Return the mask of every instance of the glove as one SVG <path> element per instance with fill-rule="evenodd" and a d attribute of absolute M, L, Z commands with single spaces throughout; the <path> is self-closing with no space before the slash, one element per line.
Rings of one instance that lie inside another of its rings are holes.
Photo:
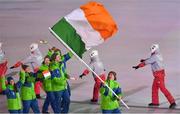
<path fill-rule="evenodd" d="M 100 87 L 105 87 L 105 84 L 102 82 L 101 81 Z"/>
<path fill-rule="evenodd" d="M 86 68 L 83 72 L 84 76 L 85 75 L 89 74 L 90 71 L 87 69 Z"/>
<path fill-rule="evenodd" d="M 83 75 L 84 76 L 86 75 L 82 74 L 78 77 L 82 79 Z"/>
<path fill-rule="evenodd" d="M 14 65 L 9 68 L 11 69 L 16 68 L 22 65 L 23 63 L 20 61 L 19 61 Z"/>
<path fill-rule="evenodd" d="M 141 59 L 140 62 L 144 62 L 145 60 L 146 59 Z"/>
<path fill-rule="evenodd" d="M 12 66 L 9 68 L 12 69 L 16 67 Z"/>
<path fill-rule="evenodd" d="M 133 66 L 132 68 L 136 69 L 135 70 L 139 68 L 139 66 Z"/>
<path fill-rule="evenodd" d="M 35 78 L 36 83 L 38 81 L 43 82 L 43 78 Z"/>

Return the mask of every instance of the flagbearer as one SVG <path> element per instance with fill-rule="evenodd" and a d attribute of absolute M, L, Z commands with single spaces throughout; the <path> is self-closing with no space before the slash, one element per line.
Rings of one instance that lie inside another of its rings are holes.
<path fill-rule="evenodd" d="M 102 113 L 106 113 L 108 114 L 115 113 L 119 113 L 119 114 L 121 113 L 119 104 L 118 100 L 119 101 L 122 95 L 122 92 L 120 87 L 117 81 L 116 74 L 114 71 L 110 71 L 108 74 L 107 80 L 104 82 L 120 97 L 118 98 L 107 88 L 109 87 L 104 86 L 106 85 L 102 83 L 101 86 L 100 90 L 101 98 L 101 107 Z"/>
<path fill-rule="evenodd" d="M 164 68 L 162 55 L 160 53 L 159 45 L 157 44 L 153 44 L 150 49 L 151 51 L 151 56 L 149 58 L 140 60 L 141 63 L 139 65 L 135 66 L 132 67 L 135 69 L 136 69 L 146 66 L 144 65 L 148 65 L 150 64 L 151 66 L 154 78 L 153 84 L 152 87 L 152 103 L 149 104 L 149 106 L 159 106 L 159 98 L 158 93 L 159 89 L 161 90 L 164 95 L 165 95 L 168 100 L 170 104 L 169 108 L 175 108 L 176 105 L 175 100 L 171 94 L 168 90 L 165 85 L 165 70 Z"/>
<path fill-rule="evenodd" d="M 99 57 L 98 52 L 97 50 L 93 50 L 90 54 L 90 60 L 91 58 L 90 63 L 91 70 L 92 68 L 94 72 L 95 72 L 104 82 L 106 77 L 105 75 L 105 71 L 104 66 Z M 93 72 L 92 76 L 93 75 L 95 83 L 94 85 L 93 96 L 91 100 L 91 102 L 97 102 L 98 100 L 99 95 L 99 91 L 101 83 L 101 81 Z M 89 74 L 89 70 L 87 68 L 79 77 L 81 78 Z"/>

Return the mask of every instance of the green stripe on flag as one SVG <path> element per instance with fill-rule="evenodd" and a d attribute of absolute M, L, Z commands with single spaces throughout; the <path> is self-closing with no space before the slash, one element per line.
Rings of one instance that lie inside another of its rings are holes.
<path fill-rule="evenodd" d="M 69 47 L 80 57 L 82 58 L 82 54 L 86 51 L 85 47 L 85 43 L 82 41 L 80 36 L 78 35 L 80 34 L 77 34 L 75 29 L 64 19 L 66 18 L 63 18 L 53 26 L 52 29 Z"/>

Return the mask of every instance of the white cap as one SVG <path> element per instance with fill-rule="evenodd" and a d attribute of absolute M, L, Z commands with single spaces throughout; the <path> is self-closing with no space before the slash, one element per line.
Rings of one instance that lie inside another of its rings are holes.
<path fill-rule="evenodd" d="M 150 47 L 151 53 L 153 53 L 157 50 L 159 49 L 159 45 L 157 44 L 152 44 L 151 49 Z"/>
<path fill-rule="evenodd" d="M 37 48 L 38 50 L 38 44 L 36 43 L 32 43 L 30 46 L 30 50 L 31 52 L 36 50 Z"/>
<path fill-rule="evenodd" d="M 90 57 L 93 57 L 98 55 L 98 51 L 97 50 L 93 50 L 90 54 Z"/>

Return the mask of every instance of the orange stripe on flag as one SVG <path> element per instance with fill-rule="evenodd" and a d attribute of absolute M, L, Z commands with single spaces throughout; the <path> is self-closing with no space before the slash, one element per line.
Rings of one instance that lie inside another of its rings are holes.
<path fill-rule="evenodd" d="M 46 78 L 50 76 L 51 75 L 49 71 L 50 70 L 46 70 L 42 72 L 44 77 Z"/>
<path fill-rule="evenodd" d="M 118 29 L 116 24 L 111 16 L 103 6 L 102 4 L 95 2 L 90 2 L 80 7 L 84 12 L 85 14 L 85 16 L 92 27 L 94 29 L 100 33 L 102 38 L 105 40 L 107 39 L 117 32 Z"/>
<path fill-rule="evenodd" d="M 49 70 L 45 70 L 44 72 L 43 70 L 43 74 L 48 74 L 49 72 Z"/>

